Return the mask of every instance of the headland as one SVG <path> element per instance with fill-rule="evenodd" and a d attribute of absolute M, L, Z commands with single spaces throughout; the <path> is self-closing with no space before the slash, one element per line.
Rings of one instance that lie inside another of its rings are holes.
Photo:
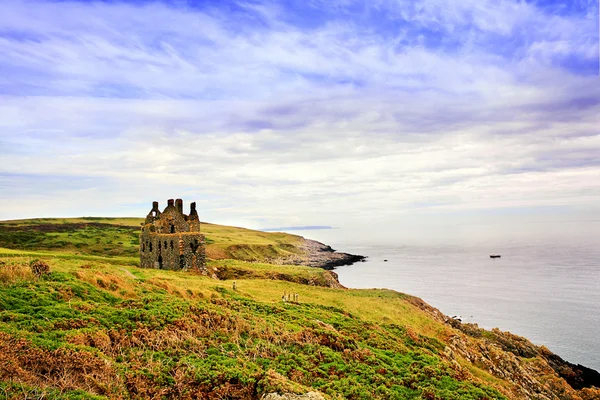
<path fill-rule="evenodd" d="M 284 233 L 270 233 L 203 223 L 200 230 L 205 237 L 206 271 L 140 268 L 139 240 L 142 218 L 89 218 L 0 221 L 0 392 L 8 399 L 37 396 L 53 399 L 137 399 L 156 397 L 258 399 L 419 398 L 460 399 L 599 399 L 600 378 L 596 371 L 568 363 L 544 347 L 507 332 L 484 330 L 448 317 L 416 297 L 388 290 L 342 288 L 333 272 L 325 269 L 360 256 L 338 255 L 327 245 Z M 33 264 L 49 267 L 32 270 Z"/>

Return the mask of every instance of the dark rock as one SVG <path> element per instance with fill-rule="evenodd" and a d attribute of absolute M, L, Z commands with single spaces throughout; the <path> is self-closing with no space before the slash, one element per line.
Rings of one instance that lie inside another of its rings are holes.
<path fill-rule="evenodd" d="M 540 350 L 542 356 L 560 377 L 562 377 L 573 388 L 577 390 L 590 387 L 595 387 L 600 388 L 600 373 L 595 370 L 578 364 L 574 364 L 564 360 L 559 356 L 551 352 L 546 347 L 541 347 Z"/>

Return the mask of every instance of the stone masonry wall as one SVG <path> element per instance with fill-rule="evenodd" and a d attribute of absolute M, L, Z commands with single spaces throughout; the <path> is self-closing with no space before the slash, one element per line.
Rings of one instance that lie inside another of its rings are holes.
<path fill-rule="evenodd" d="M 150 268 L 176 270 L 181 269 L 192 269 L 205 270 L 205 239 L 203 235 L 193 232 L 170 234 L 159 234 L 147 232 L 140 237 L 140 266 L 143 268 Z"/>
<path fill-rule="evenodd" d="M 191 211 L 189 217 L 182 213 L 183 203 L 179 198 L 175 204 L 169 199 L 167 208 L 160 214 L 157 202 L 153 202 L 153 207 L 142 227 L 142 231 L 140 235 L 140 267 L 149 268 L 175 270 L 184 270 L 193 269 L 206 274 L 205 236 L 200 233 L 200 224 L 194 203 L 191 204 Z"/>

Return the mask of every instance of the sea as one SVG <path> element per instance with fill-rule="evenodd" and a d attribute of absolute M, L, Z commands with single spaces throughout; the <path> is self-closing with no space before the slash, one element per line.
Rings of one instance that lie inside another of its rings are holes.
<path fill-rule="evenodd" d="M 367 261 L 336 268 L 340 282 L 348 288 L 387 288 L 419 297 L 449 316 L 456 316 L 464 322 L 473 322 L 486 329 L 497 328 L 525 337 L 537 345 L 543 345 L 569 362 L 582 365 L 600 371 L 600 221 L 567 221 L 563 222 L 498 225 L 474 224 L 447 226 L 406 227 L 397 230 L 373 229 L 380 234 L 371 235 L 364 230 L 334 229 L 289 232 L 326 243 L 339 251 L 368 256 Z M 489 258 L 492 253 L 500 254 L 501 258 Z"/>

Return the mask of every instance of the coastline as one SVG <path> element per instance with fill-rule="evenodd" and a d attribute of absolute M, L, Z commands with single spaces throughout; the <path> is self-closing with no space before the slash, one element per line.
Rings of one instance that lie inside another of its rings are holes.
<path fill-rule="evenodd" d="M 373 393 L 381 382 L 414 391 L 414 398 L 429 392 L 428 398 L 444 398 L 448 393 L 473 394 L 470 398 L 549 399 L 591 400 L 600 398 L 600 374 L 592 369 L 565 361 L 544 346 L 534 345 L 529 339 L 496 329 L 485 329 L 449 317 L 420 298 L 408 294 L 410 290 L 373 289 L 355 290 L 341 285 L 334 267 L 365 260 L 364 256 L 335 251 L 332 247 L 314 240 L 276 235 L 272 238 L 260 236 L 261 244 L 244 244 L 256 238 L 251 231 L 238 231 L 234 228 L 212 226 L 215 248 L 228 249 L 227 258 L 214 260 L 214 280 L 193 272 L 185 275 L 166 270 L 138 269 L 125 259 L 114 267 L 111 258 L 90 260 L 86 255 L 74 254 L 67 258 L 52 257 L 47 253 L 38 253 L 47 260 L 57 274 L 41 280 L 31 279 L 31 285 L 15 285 L 14 295 L 24 299 L 33 285 L 51 301 L 50 324 L 40 333 L 35 325 L 31 335 L 46 335 L 64 327 L 65 319 L 54 311 L 58 306 L 71 313 L 71 303 L 54 293 L 58 284 L 68 295 L 70 287 L 86 286 L 89 290 L 74 300 L 79 304 L 98 304 L 98 293 L 121 294 L 124 301 L 106 304 L 107 309 L 115 308 L 115 316 L 123 306 L 143 313 L 150 307 L 155 315 L 171 315 L 159 309 L 184 310 L 180 321 L 191 321 L 189 326 L 166 321 L 157 327 L 153 325 L 142 331 L 159 338 L 169 352 L 176 347 L 163 339 L 165 333 L 193 332 L 202 353 L 212 344 L 213 336 L 196 333 L 221 329 L 223 336 L 219 345 L 239 341 L 239 331 L 231 328 L 249 319 L 253 324 L 247 331 L 252 341 L 264 339 L 284 346 L 263 357 L 266 363 L 278 363 L 287 372 L 290 361 L 278 358 L 293 346 L 293 353 L 311 365 L 307 370 L 319 370 L 322 360 L 314 357 L 314 353 L 328 354 L 357 367 L 351 374 L 362 380 L 363 394 Z M 112 360 L 111 341 L 96 341 L 110 336 L 111 331 L 92 322 L 91 326 L 65 325 L 73 331 L 66 339 L 77 337 L 77 344 L 97 346 Z M 307 381 L 307 386 L 297 392 L 290 386 L 273 387 L 271 393 L 277 391 L 292 396 L 338 382 L 339 375 L 329 380 L 330 372 L 325 370 L 321 382 Z M 230 377 L 256 379 L 256 371 L 236 367 L 217 384 L 228 390 L 232 388 Z M 381 255 L 367 247 L 355 247 L 355 251 L 368 254 L 372 264 L 343 268 L 373 272 Z M 138 344 L 134 343 L 124 366 L 130 374 L 138 374 Z M 135 383 L 145 390 L 170 390 L 166 380 Z M 295 376 L 286 372 L 276 376 L 264 369 L 259 376 L 286 383 L 294 382 Z M 29 321 L 29 307 L 21 309 L 18 302 L 11 302 L 7 309 Z M 26 270 L 31 257 L 14 258 L 9 250 L 10 265 Z M 116 229 L 106 226 L 96 237 L 113 233 L 115 249 L 123 251 Z M 12 375 L 32 384 L 33 390 L 48 386 L 48 381 L 30 381 L 18 371 L 11 371 Z M 262 347 L 242 348 L 241 357 L 253 358 Z M 11 352 L 12 346 L 7 346 L 4 352 L 17 360 L 9 365 L 19 365 L 22 352 Z M 94 318 L 103 316 L 96 306 L 87 308 Z M 183 390 L 192 390 L 195 380 L 182 382 Z M 139 325 L 126 325 L 133 335 L 139 335 Z M 393 282 L 385 277 L 378 277 L 376 282 L 389 286 Z M 445 296 L 457 290 L 457 286 L 444 286 Z M 248 387 L 257 393 L 264 387 L 252 382 Z M 35 347 L 50 360 L 57 355 Z M 4 319 L 20 331 L 19 320 Z M 348 385 L 329 389 L 345 394 Z M 269 254 L 286 254 L 278 259 L 268 259 Z M 132 298 L 138 298 L 141 307 L 132 307 Z M 309 268 L 295 268 L 281 264 L 299 264 Z M 396 398 L 389 392 L 376 398 Z M 189 313 L 181 306 L 182 302 L 191 306 Z M 246 261 L 250 256 L 260 256 L 260 260 Z M 212 371 L 213 366 L 203 366 L 201 371 Z M 230 352 L 223 352 L 223 357 L 230 361 Z M 290 293 L 300 297 L 290 301 Z M 153 293 L 160 295 L 159 301 L 154 300 Z M 446 382 L 442 388 L 435 385 L 440 382 Z M 5 343 L 15 339 L 7 336 Z M 62 221 L 58 229 L 66 228 Z"/>
<path fill-rule="evenodd" d="M 302 265 L 312 267 L 325 269 L 330 271 L 340 266 L 350 265 L 358 262 L 362 262 L 366 260 L 368 256 L 356 255 L 337 251 L 330 246 L 312 239 L 302 238 L 303 242 L 298 247 L 304 252 L 299 255 L 295 255 L 282 259 L 276 260 L 277 264 L 288 265 Z"/>
<path fill-rule="evenodd" d="M 414 297 L 413 302 L 416 306 L 438 320 L 461 332 L 468 337 L 477 340 L 483 340 L 484 344 L 479 346 L 477 352 L 482 354 L 479 359 L 473 358 L 473 350 L 469 348 L 468 341 L 458 337 L 453 338 L 450 343 L 448 355 L 451 359 L 459 355 L 473 362 L 486 364 L 492 374 L 504 379 L 515 379 L 520 374 L 534 374 L 543 369 L 538 366 L 530 371 L 523 365 L 519 365 L 520 369 L 516 369 L 515 358 L 534 359 L 542 360 L 549 367 L 572 388 L 576 390 L 600 388 L 600 373 L 594 369 L 567 361 L 544 346 L 536 345 L 526 338 L 512 333 L 495 328 L 488 330 L 481 328 L 475 323 L 463 323 L 457 318 L 447 316 L 418 297 Z M 503 355 L 497 351 L 500 350 L 514 357 Z M 524 385 L 531 383 L 524 380 L 520 383 Z M 531 386 L 532 392 L 536 392 L 535 387 Z"/>
<path fill-rule="evenodd" d="M 414 297 L 414 304 L 421 309 L 445 324 L 474 339 L 484 339 L 488 346 L 480 348 L 482 359 L 486 359 L 490 362 L 489 369 L 491 373 L 503 379 L 508 379 L 515 375 L 516 371 L 511 369 L 515 367 L 514 360 L 506 359 L 494 366 L 493 358 L 498 356 L 495 349 L 499 349 L 514 356 L 531 359 L 536 358 L 540 359 L 571 387 L 576 390 L 600 388 L 600 372 L 592 368 L 567 361 L 544 346 L 536 345 L 526 338 L 497 328 L 490 330 L 482 329 L 475 323 L 464 323 L 459 319 L 444 314 L 418 297 Z M 302 265 L 321 268 L 328 270 L 332 273 L 335 280 L 343 287 L 336 273 L 331 271 L 337 267 L 366 261 L 369 256 L 355 255 L 336 251 L 330 246 L 315 240 L 304 238 L 304 245 L 300 247 L 305 251 L 307 255 Z M 465 342 L 461 340 L 462 344 L 454 341 L 450 347 L 451 351 L 449 357 L 454 359 L 455 353 L 469 359 L 473 356 L 465 346 Z M 529 388 L 535 393 L 540 389 L 533 386 Z M 519 372 L 534 372 L 521 369 Z M 295 261 L 288 263 L 298 265 Z"/>

